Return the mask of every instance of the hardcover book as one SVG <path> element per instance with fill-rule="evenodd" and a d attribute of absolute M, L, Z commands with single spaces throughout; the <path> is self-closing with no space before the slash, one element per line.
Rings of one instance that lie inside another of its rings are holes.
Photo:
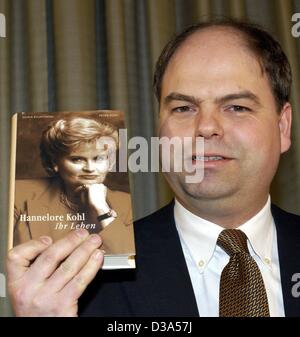
<path fill-rule="evenodd" d="M 121 157 L 122 145 L 120 139 L 120 130 L 125 128 L 124 115 L 121 111 L 103 110 L 92 111 L 47 113 L 33 112 L 29 113 L 21 112 L 14 115 L 12 119 L 12 139 L 9 228 L 9 247 L 15 246 L 31 239 L 36 239 L 44 235 L 51 236 L 54 241 L 61 239 L 72 230 L 84 228 L 91 233 L 99 233 L 104 243 L 101 247 L 105 252 L 103 269 L 135 268 L 135 250 L 132 211 L 126 156 Z"/>

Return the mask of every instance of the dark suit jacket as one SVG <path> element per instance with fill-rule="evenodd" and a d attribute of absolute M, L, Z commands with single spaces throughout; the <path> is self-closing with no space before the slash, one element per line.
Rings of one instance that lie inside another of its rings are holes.
<path fill-rule="evenodd" d="M 79 304 L 79 315 L 86 316 L 199 316 L 196 302 L 191 282 L 178 235 L 175 225 L 173 212 L 174 202 L 151 215 L 136 222 L 134 226 L 135 230 L 137 256 L 136 261 L 137 266 L 136 270 L 118 271 L 100 271 L 81 298 Z M 291 291 L 293 284 L 291 280 L 293 274 L 300 271 L 300 217 L 285 212 L 275 206 L 272 206 L 272 213 L 276 223 L 282 286 L 285 312 L 286 316 L 300 316 L 300 298 L 293 298 Z"/>

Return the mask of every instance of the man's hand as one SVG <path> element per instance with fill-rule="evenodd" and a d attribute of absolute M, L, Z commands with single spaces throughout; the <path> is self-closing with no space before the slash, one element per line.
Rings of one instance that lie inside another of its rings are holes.
<path fill-rule="evenodd" d="M 15 247 L 9 251 L 7 261 L 8 289 L 16 316 L 77 316 L 78 306 L 78 299 L 95 276 L 97 272 L 101 267 L 103 263 L 103 252 L 98 249 L 102 243 L 100 237 L 96 234 L 90 235 L 85 229 L 79 229 L 70 233 L 64 238 L 53 243 L 50 237 L 43 236 L 38 240 L 32 240 Z"/>

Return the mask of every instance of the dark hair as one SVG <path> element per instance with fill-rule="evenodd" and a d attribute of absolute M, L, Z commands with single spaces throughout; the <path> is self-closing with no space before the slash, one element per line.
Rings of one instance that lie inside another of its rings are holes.
<path fill-rule="evenodd" d="M 114 142 L 117 148 L 118 144 L 118 131 L 110 124 L 100 122 L 90 118 L 76 117 L 65 117 L 57 120 L 52 123 L 43 131 L 40 144 L 40 153 L 42 164 L 44 168 L 50 176 L 54 176 L 56 173 L 54 169 L 55 162 L 58 158 L 67 154 L 81 145 L 79 144 L 93 142 L 103 137 L 110 137 Z"/>
<path fill-rule="evenodd" d="M 187 38 L 193 34 L 207 28 L 216 27 L 228 27 L 242 34 L 245 39 L 245 43 L 249 50 L 255 54 L 258 59 L 263 72 L 265 72 L 269 80 L 278 110 L 280 111 L 284 104 L 289 100 L 290 90 L 292 80 L 291 69 L 289 62 L 279 43 L 267 32 L 258 25 L 231 19 L 229 20 L 217 20 L 195 24 L 189 27 L 169 41 L 163 50 L 156 64 L 153 83 L 155 94 L 160 103 L 162 82 L 164 74 L 169 63 L 174 54 Z"/>

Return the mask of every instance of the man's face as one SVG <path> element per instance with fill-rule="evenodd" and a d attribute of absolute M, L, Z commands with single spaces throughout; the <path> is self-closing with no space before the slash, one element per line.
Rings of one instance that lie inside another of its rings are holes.
<path fill-rule="evenodd" d="M 270 184 L 276 171 L 280 155 L 290 147 L 290 105 L 286 104 L 280 113 L 278 112 L 268 79 L 262 71 L 257 59 L 241 42 L 240 38 L 227 29 L 214 28 L 195 34 L 188 38 L 171 59 L 163 78 L 160 106 L 160 136 L 175 137 L 204 137 L 204 178 L 201 183 L 186 183 L 187 172 L 166 172 L 166 177 L 177 197 L 186 205 L 192 203 L 196 205 L 199 200 L 210 200 L 227 201 L 231 203 L 249 199 L 249 201 L 266 202 Z M 199 155 L 197 160 L 203 160 Z"/>
<path fill-rule="evenodd" d="M 98 146 L 98 142 L 85 142 L 80 144 L 77 148 L 73 150 L 67 155 L 61 157 L 57 161 L 55 168 L 62 179 L 68 191 L 73 191 L 80 186 L 87 184 L 100 184 L 104 181 L 109 169 L 109 163 L 108 152 L 103 149 L 103 146 Z"/>

